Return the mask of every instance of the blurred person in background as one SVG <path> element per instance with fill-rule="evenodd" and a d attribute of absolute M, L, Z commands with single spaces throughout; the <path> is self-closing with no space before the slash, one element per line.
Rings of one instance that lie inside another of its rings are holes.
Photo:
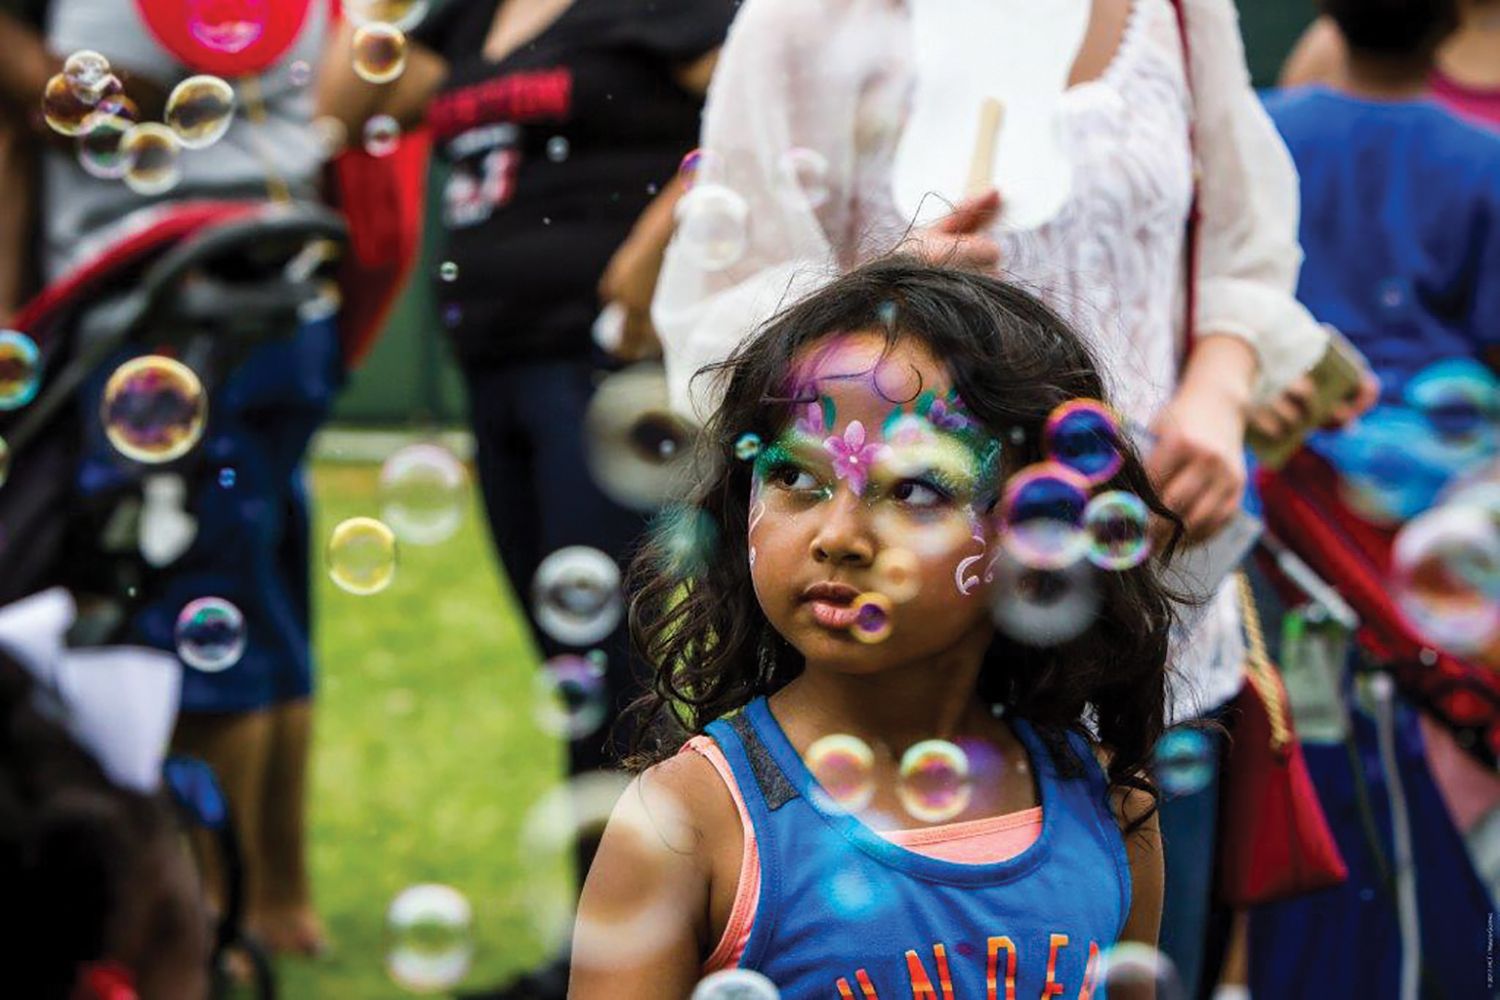
<path fill-rule="evenodd" d="M 1432 97 L 1467 119 L 1500 129 L 1500 0 L 1461 0 L 1458 5 L 1459 29 L 1450 34 L 1439 47 L 1435 60 L 1430 61 L 1427 85 Z M 1335 19 L 1324 13 L 1308 28 L 1283 67 L 1279 84 L 1287 88 L 1316 83 L 1337 84 L 1346 70 L 1347 45 Z M 1399 77 L 1392 82 L 1400 88 L 1404 83 Z"/>
<path fill-rule="evenodd" d="M 583 417 L 604 369 L 659 354 L 648 311 L 681 186 L 675 178 L 679 162 L 695 143 L 704 95 L 735 6 L 728 0 L 454 0 L 433 10 L 412 32 L 405 72 L 388 85 L 365 82 L 342 56 L 330 58 L 319 78 L 320 106 L 359 138 L 379 114 L 410 127 L 425 120 L 448 178 L 442 194 L 442 267 L 433 288 L 467 388 L 479 479 L 494 544 L 544 658 L 584 652 L 539 624 L 531 588 L 544 557 L 568 546 L 591 546 L 623 566 L 644 527 L 643 518 L 607 496 L 590 476 Z M 595 646 L 606 655 L 608 709 L 602 729 L 569 743 L 569 772 L 574 775 L 614 765 L 613 719 L 638 691 L 624 622 Z M 567 959 L 561 958 L 498 995 L 534 997 L 564 996 Z M 603 304 L 623 311 L 624 332 L 613 358 L 602 357 L 591 332 Z M 579 881 L 587 869 L 593 844 L 579 848 Z M 351 24 L 335 52 L 352 46 Z"/>
<path fill-rule="evenodd" d="M 237 366 L 210 399 L 208 428 L 196 454 L 220 475 L 220 487 L 201 490 L 188 504 L 199 538 L 180 555 L 158 591 L 139 595 L 124 640 L 173 650 L 175 621 L 185 604 L 204 595 L 226 598 L 244 612 L 248 646 L 232 668 L 212 673 L 185 667 L 175 746 L 213 766 L 231 803 L 244 849 L 248 928 L 273 950 L 315 955 L 327 944 L 312 899 L 305 849 L 305 810 L 312 721 L 312 672 L 308 502 L 300 463 L 313 433 L 325 417 L 344 375 L 339 333 L 331 315 L 273 334 Z M 33 265 L 52 282 L 142 221 L 149 209 L 194 200 L 319 200 L 326 149 L 311 127 L 314 101 L 306 79 L 323 54 L 334 9 L 326 0 L 305 0 L 305 16 L 287 48 L 264 72 L 236 79 L 239 107 L 224 137 L 205 149 L 185 150 L 180 157 L 181 180 L 169 190 L 150 196 L 88 174 L 80 165 L 74 142 L 50 132 L 39 113 L 42 90 L 70 54 L 87 48 L 104 54 L 145 120 L 159 120 L 167 93 L 193 71 L 154 34 L 153 20 L 243 13 L 235 4 L 190 9 L 168 0 L 137 4 L 114 0 L 45 0 L 0 10 L 0 92 L 14 150 L 27 138 L 41 157 L 36 252 L 8 262 Z M 101 443 L 81 475 L 120 475 L 119 460 Z M 11 252 L 22 246 L 23 221 L 5 227 Z M 245 16 L 267 17 L 265 8 L 249 5 Z M 28 168 L 20 157 L 9 164 L 21 177 Z M 6 198 L 6 213 L 16 212 L 17 199 Z M 210 868 L 210 893 L 218 893 Z M 295 16 L 286 6 L 276 16 Z"/>

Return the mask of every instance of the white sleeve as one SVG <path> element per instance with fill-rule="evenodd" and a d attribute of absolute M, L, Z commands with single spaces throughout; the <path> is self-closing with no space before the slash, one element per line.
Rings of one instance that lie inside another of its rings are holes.
<path fill-rule="evenodd" d="M 1291 156 L 1252 88 L 1240 34 L 1237 12 L 1231 0 L 1184 0 L 1190 41 L 1201 211 L 1196 335 L 1224 334 L 1243 338 L 1259 356 L 1258 400 L 1277 393 L 1322 358 L 1328 335 L 1294 296 L 1302 258 L 1298 235 L 1300 194 L 1297 174 Z"/>

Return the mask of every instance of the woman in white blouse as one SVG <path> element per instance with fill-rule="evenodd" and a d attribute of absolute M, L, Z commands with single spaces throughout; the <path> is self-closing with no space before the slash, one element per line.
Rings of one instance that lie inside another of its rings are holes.
<path fill-rule="evenodd" d="M 1327 336 L 1293 298 L 1299 265 L 1297 181 L 1289 156 L 1251 89 L 1232 0 L 1184 0 L 1191 68 L 1170 0 L 1096 0 L 1059 112 L 1063 141 L 1073 161 L 1073 190 L 1062 210 L 1042 227 L 1021 233 L 1001 229 L 1004 191 L 961 202 L 948 218 L 915 234 L 917 247 L 930 257 L 998 269 L 1038 293 L 1082 330 L 1093 332 L 1123 417 L 1155 434 L 1149 464 L 1167 504 L 1184 518 L 1190 542 L 1212 538 L 1238 511 L 1245 483 L 1243 438 L 1251 406 L 1280 394 L 1322 355 Z M 891 171 L 915 79 L 911 26 L 905 0 L 746 0 L 722 54 L 709 95 L 701 146 L 714 177 L 747 201 L 748 249 L 733 265 L 714 270 L 681 239 L 669 249 L 653 309 L 676 406 L 704 415 L 711 409 L 715 388 L 697 369 L 726 357 L 762 320 L 838 271 L 901 245 L 911 226 L 893 202 Z M 1215 786 L 1166 804 L 1162 817 L 1168 868 L 1164 937 L 1190 992 L 1197 977 L 1210 880 Z M 1169 713 L 1176 722 L 1212 713 L 1238 693 L 1244 653 L 1233 594 L 1226 586 L 1174 656 L 1178 679 Z M 1196 173 L 1200 206 L 1197 301 L 1191 353 L 1185 354 L 1185 238 Z M 826 161 L 826 197 L 788 196 L 788 151 L 809 149 Z"/>

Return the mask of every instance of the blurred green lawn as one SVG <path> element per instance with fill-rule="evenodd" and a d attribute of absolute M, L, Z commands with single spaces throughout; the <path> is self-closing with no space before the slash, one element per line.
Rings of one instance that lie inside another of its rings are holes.
<path fill-rule="evenodd" d="M 279 965 L 282 996 L 292 999 L 408 997 L 383 972 L 384 910 L 397 892 L 416 882 L 436 881 L 462 890 L 474 907 L 476 957 L 466 987 L 489 986 L 539 959 L 545 947 L 526 917 L 542 894 L 567 892 L 570 877 L 559 863 L 541 864 L 520 854 L 519 833 L 527 810 L 563 774 L 562 747 L 538 730 L 530 714 L 530 694 L 536 654 L 494 559 L 476 495 L 471 493 L 468 515 L 458 535 L 438 547 L 403 546 L 394 583 L 384 592 L 367 598 L 345 594 L 316 572 L 316 645 L 319 666 L 311 807 L 311 854 L 316 900 L 332 937 L 333 953 L 322 961 L 284 960 Z M 344 517 L 379 514 L 375 488 L 378 466 L 317 463 L 311 468 L 319 539 Z"/>

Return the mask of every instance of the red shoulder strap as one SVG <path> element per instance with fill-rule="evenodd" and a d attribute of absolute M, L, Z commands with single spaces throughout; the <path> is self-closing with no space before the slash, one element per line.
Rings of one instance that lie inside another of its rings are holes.
<path fill-rule="evenodd" d="M 1195 129 L 1196 112 L 1191 112 L 1189 124 L 1189 141 L 1193 164 L 1194 188 L 1189 212 L 1185 242 L 1186 266 L 1186 320 L 1183 358 L 1184 364 L 1192 351 L 1195 338 L 1198 291 L 1198 249 L 1201 215 L 1199 191 L 1200 186 Z M 1190 98 L 1193 94 L 1191 42 L 1187 22 L 1185 0 L 1173 0 L 1184 59 L 1185 77 Z"/>

